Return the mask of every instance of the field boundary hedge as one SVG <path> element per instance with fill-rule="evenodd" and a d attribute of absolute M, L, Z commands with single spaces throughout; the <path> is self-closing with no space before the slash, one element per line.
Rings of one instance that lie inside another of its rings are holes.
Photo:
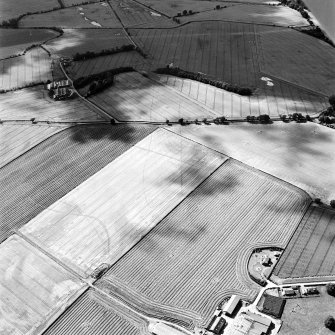
<path fill-rule="evenodd" d="M 159 74 L 172 75 L 177 77 L 189 79 L 197 81 L 206 84 L 234 93 L 244 96 L 249 96 L 253 94 L 252 89 L 246 87 L 242 87 L 225 82 L 216 80 L 209 79 L 205 75 L 198 73 L 191 72 L 183 70 L 177 67 L 166 67 L 164 68 L 159 68 L 154 71 L 155 73 Z"/>

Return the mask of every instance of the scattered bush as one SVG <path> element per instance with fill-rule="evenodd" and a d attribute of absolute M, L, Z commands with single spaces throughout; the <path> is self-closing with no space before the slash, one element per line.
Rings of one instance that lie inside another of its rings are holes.
<path fill-rule="evenodd" d="M 328 316 L 325 321 L 325 327 L 333 331 L 335 331 L 335 320 L 332 316 Z"/>
<path fill-rule="evenodd" d="M 330 295 L 335 297 L 335 283 L 328 283 L 326 286 L 327 293 Z"/>
<path fill-rule="evenodd" d="M 315 198 L 315 203 L 317 204 L 321 204 L 322 202 L 320 198 Z"/>
<path fill-rule="evenodd" d="M 215 80 L 208 79 L 203 75 L 199 73 L 195 73 L 183 70 L 176 67 L 170 67 L 168 66 L 164 68 L 158 68 L 155 72 L 159 74 L 164 74 L 173 75 L 181 78 L 185 78 L 198 81 L 222 89 L 241 95 L 249 96 L 253 94 L 251 88 L 241 87 L 224 82 Z"/>
<path fill-rule="evenodd" d="M 329 100 L 329 104 L 331 105 L 334 110 L 335 108 L 335 94 L 333 95 L 331 95 L 328 100 Z"/>
<path fill-rule="evenodd" d="M 335 200 L 331 200 L 330 202 L 330 206 L 333 208 L 335 208 Z M 335 289 L 335 284 L 333 284 L 334 286 L 334 291 Z"/>
<path fill-rule="evenodd" d="M 221 6 L 220 5 L 216 5 L 215 9 L 217 10 L 221 9 Z"/>

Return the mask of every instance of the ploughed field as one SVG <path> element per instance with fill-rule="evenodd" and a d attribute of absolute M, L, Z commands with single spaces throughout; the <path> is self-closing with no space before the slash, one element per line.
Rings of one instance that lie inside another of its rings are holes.
<path fill-rule="evenodd" d="M 180 118 L 199 118 L 208 117 L 212 118 L 220 115 L 202 105 L 200 105 L 176 91 L 142 75 L 137 72 L 128 72 L 116 76 L 114 85 L 108 89 L 89 98 L 89 100 L 93 102 L 118 120 L 127 121 L 125 120 L 146 121 L 159 121 L 163 122 L 167 119 L 171 121 L 176 121 Z"/>
<path fill-rule="evenodd" d="M 139 142 L 116 159 L 42 212 L 20 229 L 21 233 L 27 236 L 42 248 L 52 254 L 84 277 L 88 276 L 102 263 L 112 264 L 131 248 L 195 188 L 225 161 L 226 157 L 163 129 L 158 129 Z"/>
<path fill-rule="evenodd" d="M 20 27 L 47 27 L 76 28 L 121 28 L 122 26 L 110 6 L 103 2 L 96 3 L 62 9 L 48 13 L 29 15 L 20 20 Z"/>
<path fill-rule="evenodd" d="M 1 106 L 0 113 L 0 119 L 5 120 L 29 120 L 34 117 L 38 121 L 63 121 L 67 122 L 76 121 L 103 121 L 103 118 L 94 111 L 92 107 L 88 107 L 79 97 L 75 96 L 72 99 L 56 101 L 48 96 L 48 91 L 42 86 L 36 86 L 38 87 L 26 88 L 21 90 L 10 92 L 0 95 L 0 102 Z"/>
<path fill-rule="evenodd" d="M 45 44 L 45 47 L 53 54 L 60 56 L 66 56 L 71 57 L 78 53 L 84 53 L 88 51 L 98 52 L 104 49 L 111 49 L 121 47 L 121 46 L 131 44 L 125 33 L 120 29 L 90 29 L 64 29 L 64 34 L 60 37 Z"/>
<path fill-rule="evenodd" d="M 24 53 L 25 49 L 33 44 L 39 44 L 49 40 L 58 36 L 58 33 L 50 29 L 0 29 L 0 39 L 1 43 L 0 48 L 0 58 L 5 58 L 19 54 Z"/>
<path fill-rule="evenodd" d="M 95 335 L 116 334 L 139 335 L 150 335 L 145 331 L 146 327 L 145 320 L 141 319 L 135 314 L 114 302 L 111 303 L 104 295 L 92 289 L 86 292 L 69 307 L 42 335 L 66 335 L 71 334 L 82 335 L 86 334 Z"/>
<path fill-rule="evenodd" d="M 305 114 L 314 114 L 324 109 L 327 105 L 325 97 L 307 92 L 276 80 L 272 81 L 275 87 L 268 88 L 264 83 L 263 90 L 253 94 L 252 96 L 243 96 L 233 93 L 193 80 L 180 78 L 168 75 L 159 75 L 159 81 L 164 84 L 178 90 L 189 97 L 205 105 L 219 115 L 223 115 L 227 117 L 245 117 L 249 115 L 253 115 L 268 114 L 272 117 L 279 117 L 280 114 L 291 114 L 295 112 Z M 271 91 L 274 96 L 271 97 Z"/>
<path fill-rule="evenodd" d="M 9 163 L 0 170 L 0 187 L 2 191 L 0 195 L 0 215 L 1 219 L 0 230 L 0 242 L 8 237 L 12 229 L 19 228 L 73 189 L 100 170 L 153 131 L 155 127 L 145 126 L 137 128 L 128 125 L 110 126 L 78 126 L 69 128 L 45 140 L 24 154 Z"/>
<path fill-rule="evenodd" d="M 85 285 L 79 279 L 52 260 L 39 250 L 34 248 L 23 239 L 14 234 L 0 245 L 0 334 L 31 334 L 42 327 L 74 298 L 75 294 Z"/>
<path fill-rule="evenodd" d="M 0 140 L 1 144 L 0 149 L 0 168 L 32 148 L 36 145 L 44 140 L 60 131 L 64 130 L 66 128 L 64 126 L 60 127 L 61 126 L 56 127 L 52 126 L 49 127 L 36 125 L 37 126 L 25 125 L 2 125 L 0 128 Z"/>
<path fill-rule="evenodd" d="M 293 236 L 277 264 L 273 273 L 273 278 L 278 280 L 283 279 L 285 283 L 295 278 L 312 277 L 317 281 L 322 281 L 323 278 L 335 277 L 335 211 L 321 207 L 311 206 Z"/>
<path fill-rule="evenodd" d="M 37 47 L 28 51 L 25 55 L 8 59 L 0 60 L 0 89 L 6 90 L 20 88 L 33 84 L 44 82 L 51 78 L 51 63 L 50 58 L 46 51 L 39 47 Z"/>
<path fill-rule="evenodd" d="M 255 298 L 258 287 L 250 278 L 247 272 L 247 263 L 253 249 L 260 246 L 270 246 L 285 247 L 304 214 L 310 202 L 310 198 L 302 191 L 234 160 L 230 159 L 211 175 L 130 250 L 109 270 L 105 278 L 112 283 L 120 281 L 125 287 L 129 287 L 135 300 L 142 295 L 151 300 L 164 306 L 171 306 L 195 313 L 204 325 L 208 322 L 217 304 L 232 294 L 240 294 L 243 298 L 250 299 Z"/>

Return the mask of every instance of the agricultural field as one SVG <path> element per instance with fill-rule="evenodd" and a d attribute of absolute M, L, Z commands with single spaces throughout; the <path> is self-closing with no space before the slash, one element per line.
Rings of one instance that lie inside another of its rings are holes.
<path fill-rule="evenodd" d="M 173 65 L 192 72 L 201 72 L 213 78 L 231 83 L 254 88 L 260 80 L 256 38 L 253 25 L 227 22 L 199 22 L 190 24 L 174 29 L 130 29 L 129 31 L 134 39 L 150 57 L 150 65 L 148 69 L 154 70 L 159 67 L 164 67 L 168 64 L 173 63 Z"/>
<path fill-rule="evenodd" d="M 13 5 L 13 0 L 0 0 L 0 22 L 13 18 L 16 18 L 23 14 L 30 12 L 35 12 L 45 10 L 50 10 L 56 8 L 60 8 L 58 0 L 15 0 L 15 5 Z"/>
<path fill-rule="evenodd" d="M 16 235 L 13 235 L 0 245 L 0 317 L 0 334 L 27 334 L 42 328 L 51 318 L 60 313 L 63 308 L 73 300 L 78 292 L 84 287 L 84 283 L 75 278 L 72 274 L 63 268 L 40 251 L 36 249 L 24 240 Z"/>
<path fill-rule="evenodd" d="M 193 15 L 180 18 L 181 23 L 205 20 L 222 20 L 251 23 L 260 24 L 276 25 L 285 27 L 290 26 L 304 26 L 308 25 L 308 21 L 302 17 L 299 12 L 288 7 L 281 6 L 261 5 L 243 4 L 239 3 L 238 5 L 232 6 L 218 10 L 208 11 Z M 222 6 L 227 4 L 221 3 Z"/>
<path fill-rule="evenodd" d="M 332 154 L 335 143 L 335 133 L 333 129 L 322 127 L 313 123 L 302 124 L 292 123 L 287 124 L 277 122 L 269 125 L 253 124 L 231 124 L 226 127 L 213 125 L 209 126 L 192 126 L 177 128 L 168 128 L 181 135 L 243 162 L 258 169 L 284 180 L 306 191 L 313 197 L 319 197 L 326 203 L 335 198 L 335 176 L 333 172 L 335 168 L 335 158 Z"/>
<path fill-rule="evenodd" d="M 150 335 L 145 331 L 146 327 L 145 320 L 141 319 L 137 315 L 113 302 L 113 304 L 102 294 L 93 289 L 91 289 L 86 292 L 65 311 L 42 335 L 59 335 L 76 334 L 81 335 L 88 334 L 93 335 L 116 334 L 139 335 Z"/>
<path fill-rule="evenodd" d="M 97 57 L 89 60 L 72 62 L 70 66 L 67 69 L 68 74 L 73 79 L 90 75 L 110 70 L 114 68 L 131 66 L 139 69 L 143 68 L 146 61 L 137 51 L 129 51 L 127 52 L 122 52 L 115 54 L 104 56 Z"/>
<path fill-rule="evenodd" d="M 60 131 L 65 129 L 65 127 L 56 126 L 44 126 L 18 125 L 2 125 L 0 128 L 0 140 L 1 144 L 0 149 L 0 168 L 32 148 L 39 143 L 45 140 Z"/>
<path fill-rule="evenodd" d="M 127 125 L 110 126 L 106 125 L 97 125 L 93 126 L 77 126 L 66 129 L 40 143 L 2 168 L 0 175 L 0 215 L 1 219 L 0 230 L 0 242 L 7 238 L 12 230 L 22 226 L 62 197 L 103 168 L 153 131 L 156 127 L 144 126 L 137 128 Z"/>
<path fill-rule="evenodd" d="M 230 158 L 211 175 L 118 261 L 109 270 L 106 277 L 112 283 L 120 281 L 138 294 L 163 305 L 177 307 L 197 314 L 203 325 L 209 321 L 216 306 L 225 298 L 237 293 L 246 299 L 255 298 L 258 287 L 250 278 L 247 272 L 247 264 L 253 249 L 260 246 L 270 246 L 285 247 L 308 207 L 310 200 L 306 194 L 298 189 L 236 161 Z"/>
<path fill-rule="evenodd" d="M 44 82 L 51 78 L 51 62 L 49 56 L 46 51 L 39 47 L 37 47 L 28 51 L 25 55 L 7 59 L 0 60 L 0 89 L 7 90 L 21 88 L 29 85 Z"/>
<path fill-rule="evenodd" d="M 146 121 L 159 121 L 163 122 L 167 119 L 171 121 L 177 121 L 180 117 L 187 118 L 216 117 L 215 113 L 204 106 L 200 106 L 195 102 L 169 88 L 162 85 L 136 72 L 129 72 L 117 76 L 115 80 L 115 84 L 110 88 L 89 98 L 89 100 L 93 102 L 112 116 L 118 120 L 127 121 L 125 120 Z"/>
<path fill-rule="evenodd" d="M 130 41 L 121 29 L 65 29 L 63 36 L 47 43 L 45 46 L 51 53 L 61 56 L 67 56 L 71 57 L 77 53 L 82 53 L 93 50 L 98 52 L 104 49 L 110 49 L 119 47 L 130 44 Z"/>
<path fill-rule="evenodd" d="M 26 16 L 20 21 L 20 27 L 52 27 L 54 26 L 64 28 L 116 28 L 120 28 L 122 27 L 120 22 L 109 5 L 103 2 L 102 2 L 78 6 L 59 10 L 41 14 L 37 14 Z"/>
<path fill-rule="evenodd" d="M 26 48 L 34 44 L 39 44 L 56 37 L 60 34 L 50 29 L 26 29 L 22 30 L 16 29 L 0 29 L 0 39 L 1 43 L 0 48 L 0 57 L 1 59 L 20 54 L 24 52 Z"/>
<path fill-rule="evenodd" d="M 304 335 L 308 334 L 331 335 L 334 333 L 324 326 L 325 319 L 334 311 L 334 298 L 326 293 L 326 289 L 324 285 L 317 288 L 321 291 L 321 297 L 310 297 L 307 299 L 287 299 L 284 311 L 282 317 L 283 324 L 278 335 Z"/>
<path fill-rule="evenodd" d="M 102 263 L 113 264 L 131 248 L 180 202 L 225 161 L 226 157 L 178 136 L 167 130 L 158 129 L 116 159 L 45 210 L 20 229 L 21 233 L 30 238 L 43 249 L 49 252 L 83 276 L 87 277 Z"/>
<path fill-rule="evenodd" d="M 216 113 L 228 117 L 245 117 L 248 115 L 253 115 L 268 114 L 272 117 L 279 117 L 280 114 L 291 114 L 295 112 L 312 115 L 318 113 L 329 105 L 326 98 L 283 83 L 276 80 L 270 80 L 274 86 L 271 89 L 266 87 L 266 83 L 260 84 L 257 92 L 251 96 L 243 96 L 220 89 L 197 81 L 166 75 L 160 75 L 156 77 L 160 82 L 179 91 L 200 103 L 205 105 Z"/>
<path fill-rule="evenodd" d="M 111 6 L 117 14 L 120 19 L 125 27 L 133 27 L 137 26 L 144 27 L 171 27 L 176 25 L 173 21 L 168 19 L 155 11 L 149 9 L 132 0 L 116 0 L 109 2 Z"/>
<path fill-rule="evenodd" d="M 326 43 L 320 40 L 299 32 L 292 29 L 287 29 L 264 27 L 257 27 L 258 38 L 262 56 L 260 60 L 261 71 L 270 76 L 273 76 L 320 93 L 324 95 L 328 96 L 334 93 L 335 79 L 335 49 Z"/>
<path fill-rule="evenodd" d="M 333 276 L 335 279 L 335 211 L 330 209 L 326 209 L 322 207 L 311 206 L 299 226 L 276 266 L 272 278 L 280 282 L 282 278 L 285 282 L 291 278 L 316 277 L 315 280 L 322 281 L 322 277 L 326 277 Z"/>
<path fill-rule="evenodd" d="M 167 0 L 163 1 L 159 0 L 141 0 L 137 2 L 139 2 L 166 15 L 171 16 L 169 17 L 177 16 L 178 12 L 182 12 L 185 8 L 186 10 L 199 11 L 203 11 L 210 10 L 214 9 L 217 4 L 222 5 L 222 1 L 218 1 L 196 0 Z M 231 5 L 226 3 L 224 5 Z"/>
<path fill-rule="evenodd" d="M 48 96 L 48 91 L 42 86 L 36 86 L 36 87 L 19 90 L 0 95 L 0 119 L 5 120 L 30 120 L 34 118 L 38 121 L 64 122 L 79 121 L 91 121 L 104 120 L 101 116 L 85 103 L 78 96 L 68 100 L 62 100 L 56 101 Z"/>
<path fill-rule="evenodd" d="M 62 0 L 62 1 L 66 8 L 67 7 L 75 5 L 80 5 L 88 1 L 88 0 Z M 91 2 L 99 2 L 102 0 L 89 0 L 90 3 Z"/>

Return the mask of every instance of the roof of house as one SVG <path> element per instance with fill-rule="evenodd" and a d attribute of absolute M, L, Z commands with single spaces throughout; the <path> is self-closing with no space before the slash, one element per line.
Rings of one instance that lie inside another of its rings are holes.
<path fill-rule="evenodd" d="M 230 299 L 226 305 L 224 306 L 223 311 L 229 314 L 232 314 L 236 307 L 240 301 L 240 297 L 236 295 L 232 295 Z"/>

